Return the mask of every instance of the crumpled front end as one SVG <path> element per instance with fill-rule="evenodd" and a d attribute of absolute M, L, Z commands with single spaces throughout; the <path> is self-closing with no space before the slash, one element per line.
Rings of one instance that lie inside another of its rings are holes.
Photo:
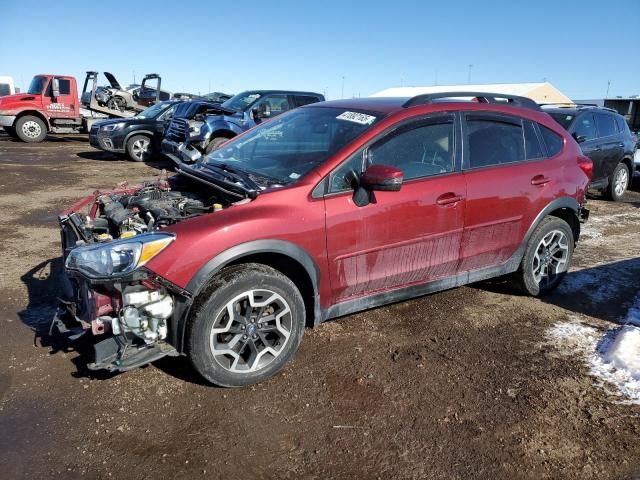
<path fill-rule="evenodd" d="M 95 361 L 88 365 L 90 369 L 105 369 L 113 371 L 123 371 L 143 365 L 167 355 L 178 355 L 175 346 L 179 344 L 174 328 L 188 309 L 191 302 L 190 293 L 164 279 L 160 275 L 145 268 L 146 263 L 171 245 L 176 237 L 169 227 L 181 221 L 220 210 L 229 205 L 202 185 L 183 184 L 175 177 L 164 181 L 132 187 L 123 186 L 109 192 L 98 192 L 79 201 L 59 217 L 65 272 L 65 278 L 59 307 L 51 326 L 73 339 L 91 332 L 99 341 L 95 345 Z"/>

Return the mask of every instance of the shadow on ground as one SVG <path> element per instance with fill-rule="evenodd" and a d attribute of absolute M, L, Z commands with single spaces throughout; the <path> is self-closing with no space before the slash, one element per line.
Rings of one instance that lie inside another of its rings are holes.
<path fill-rule="evenodd" d="M 548 303 L 578 314 L 582 314 L 607 321 L 618 323 L 623 319 L 631 303 L 640 292 L 640 285 L 637 280 L 640 276 L 640 257 L 639 257 L 568 272 L 556 290 L 541 298 L 543 302 Z M 502 294 L 513 295 L 524 295 L 513 288 L 508 278 L 498 278 L 474 284 L 471 287 Z"/>

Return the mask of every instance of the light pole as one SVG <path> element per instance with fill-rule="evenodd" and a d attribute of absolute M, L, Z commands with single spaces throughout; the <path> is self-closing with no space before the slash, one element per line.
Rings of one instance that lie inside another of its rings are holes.
<path fill-rule="evenodd" d="M 341 94 L 341 98 L 344 98 L 344 85 L 345 77 L 344 75 L 341 77 L 342 81 Z"/>

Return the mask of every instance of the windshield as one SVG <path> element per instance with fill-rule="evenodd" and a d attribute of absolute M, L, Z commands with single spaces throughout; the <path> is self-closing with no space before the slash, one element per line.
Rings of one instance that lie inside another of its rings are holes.
<path fill-rule="evenodd" d="M 557 112 L 552 112 L 554 113 L 548 113 L 565 129 L 568 130 L 572 122 L 575 117 L 575 116 L 576 115 Z"/>
<path fill-rule="evenodd" d="M 205 160 L 205 165 L 228 167 L 248 173 L 272 179 L 281 184 L 293 183 L 324 162 L 333 154 L 370 128 L 378 120 L 377 113 L 348 111 L 343 108 L 305 107 L 285 113 L 250 131 L 210 154 Z"/>
<path fill-rule="evenodd" d="M 262 97 L 262 94 L 257 92 L 243 92 L 234 96 L 222 103 L 222 106 L 233 110 L 238 112 L 243 111 Z"/>
<path fill-rule="evenodd" d="M 143 118 L 152 119 L 157 117 L 165 111 L 171 104 L 166 102 L 161 102 L 150 107 L 146 109 L 140 113 L 135 117 L 139 118 Z"/>
<path fill-rule="evenodd" d="M 48 78 L 44 76 L 35 76 L 32 81 L 28 89 L 27 93 L 36 95 L 42 93 L 47 83 Z"/>

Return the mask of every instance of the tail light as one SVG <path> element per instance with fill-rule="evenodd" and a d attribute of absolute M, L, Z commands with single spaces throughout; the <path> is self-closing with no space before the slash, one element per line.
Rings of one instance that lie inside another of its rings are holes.
<path fill-rule="evenodd" d="M 590 182 L 592 180 L 593 172 L 593 163 L 591 159 L 585 156 L 579 154 L 578 159 L 578 165 L 587 176 Z"/>

